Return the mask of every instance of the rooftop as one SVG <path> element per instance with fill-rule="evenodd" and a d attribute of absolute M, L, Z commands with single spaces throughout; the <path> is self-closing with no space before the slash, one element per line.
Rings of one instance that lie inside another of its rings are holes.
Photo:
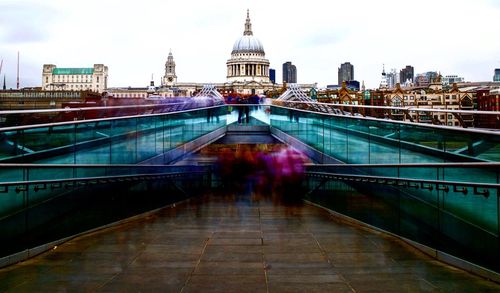
<path fill-rule="evenodd" d="M 53 75 L 92 75 L 94 71 L 94 69 L 92 68 L 54 68 L 52 72 Z"/>

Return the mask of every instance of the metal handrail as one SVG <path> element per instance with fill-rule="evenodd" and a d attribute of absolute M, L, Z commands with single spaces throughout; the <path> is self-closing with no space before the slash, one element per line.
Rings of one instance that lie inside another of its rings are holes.
<path fill-rule="evenodd" d="M 306 104 L 317 105 L 315 104 L 322 105 L 330 106 L 347 107 L 361 108 L 376 109 L 399 110 L 415 111 L 432 112 L 460 113 L 468 114 L 493 115 L 500 115 L 500 111 L 490 111 L 468 110 L 439 109 L 421 108 L 412 106 L 406 107 L 379 106 L 373 105 L 363 105 L 345 104 L 341 104 L 317 102 L 293 101 L 278 101 L 283 104 L 287 103 Z"/>
<path fill-rule="evenodd" d="M 205 168 L 208 166 L 192 165 L 157 164 L 151 165 L 123 164 L 45 164 L 23 163 L 0 163 L 0 168 L 26 167 L 47 168 L 96 168 L 100 167 L 107 168 L 169 168 L 173 167 L 177 168 L 181 167 L 192 168 Z M 386 163 L 380 164 L 323 164 L 305 163 L 304 167 L 340 167 L 344 168 L 349 167 L 404 167 L 471 167 L 500 167 L 500 162 L 448 162 L 446 163 L 415 163 L 387 164 Z"/>
<path fill-rule="evenodd" d="M 55 168 L 96 168 L 100 167 L 107 168 L 149 168 L 153 167 L 154 168 L 171 168 L 169 167 L 182 168 L 184 167 L 189 168 L 196 168 L 200 169 L 205 168 L 208 166 L 192 165 L 178 165 L 168 164 L 148 165 L 126 164 L 44 164 L 22 163 L 0 163 L 0 168 L 17 167 L 23 167 L 50 168 L 54 167 Z"/>
<path fill-rule="evenodd" d="M 469 186 L 475 188 L 496 189 L 500 189 L 500 184 L 486 183 L 465 182 L 455 181 L 445 181 L 422 179 L 409 178 L 395 177 L 375 176 L 369 175 L 359 175 L 339 173 L 312 172 L 306 172 L 305 175 L 312 175 L 317 176 L 321 178 L 329 177 L 342 178 L 346 178 L 359 179 L 358 183 L 359 182 L 364 182 L 377 183 L 389 185 L 397 185 L 395 184 L 386 184 L 389 182 L 406 182 L 423 184 L 442 185 L 449 185 L 457 187 L 462 187 Z M 384 179 L 384 182 L 380 181 Z M 426 189 L 424 186 L 422 189 Z M 500 194 L 496 195 L 500 197 Z"/>
<path fill-rule="evenodd" d="M 341 117 L 349 119 L 362 120 L 366 120 L 371 121 L 388 123 L 395 124 L 400 124 L 415 127 L 422 127 L 438 129 L 445 131 L 467 132 L 494 135 L 500 136 L 500 131 L 495 130 L 491 130 L 472 128 L 460 128 L 452 126 L 445 126 L 423 123 L 410 122 L 406 121 L 384 119 L 375 117 L 371 117 L 343 115 L 333 113 L 329 113 L 313 111 L 304 109 L 292 108 L 284 106 L 278 105 L 272 105 L 274 107 L 297 111 L 319 115 L 334 117 Z M 500 115 L 500 112 L 497 114 Z"/>
<path fill-rule="evenodd" d="M 143 174 L 121 175 L 109 176 L 87 177 L 68 178 L 62 179 L 41 180 L 25 181 L 0 182 L 0 187 L 4 188 L 0 192 L 0 194 L 8 192 L 8 187 L 15 186 L 43 185 L 52 184 L 61 184 L 80 181 L 85 182 L 105 183 L 102 181 L 108 181 L 124 179 L 124 180 L 137 178 L 141 179 L 152 177 L 154 178 L 163 177 L 186 175 L 199 174 L 207 173 L 207 171 L 192 171 L 188 172 L 177 172 L 157 173 L 151 174 L 147 173 Z"/>
<path fill-rule="evenodd" d="M 438 168 L 449 167 L 463 167 L 467 168 L 482 167 L 500 167 L 500 162 L 449 162 L 445 163 L 414 163 L 392 164 L 323 164 L 305 163 L 304 166 L 307 167 L 339 167 L 343 168 L 348 167 L 368 167 L 372 168 L 383 167 L 398 167 L 402 168 L 409 167 L 434 167 Z"/>
<path fill-rule="evenodd" d="M 186 105 L 186 103 L 170 103 L 166 104 L 156 104 L 134 105 L 108 106 L 104 107 L 103 106 L 93 107 L 85 107 L 67 108 L 47 109 L 13 110 L 4 110 L 0 111 L 0 115 L 7 114 L 30 114 L 41 113 L 74 112 L 96 110 L 115 110 L 120 109 L 143 108 L 157 108 L 169 106 Z"/>
<path fill-rule="evenodd" d="M 59 126 L 80 124 L 91 123 L 105 121 L 110 121 L 124 119 L 128 119 L 144 117 L 152 117 L 168 115 L 180 114 L 185 113 L 202 110 L 206 110 L 225 106 L 227 105 L 219 105 L 215 106 L 201 108 L 195 108 L 186 110 L 166 112 L 167 113 L 162 113 L 146 114 L 148 115 L 141 114 L 125 116 L 110 117 L 93 119 L 70 121 L 57 122 L 40 124 L 23 125 L 17 126 L 12 126 L 1 128 L 0 127 L 0 131 L 9 131 L 29 129 L 38 128 Z"/>

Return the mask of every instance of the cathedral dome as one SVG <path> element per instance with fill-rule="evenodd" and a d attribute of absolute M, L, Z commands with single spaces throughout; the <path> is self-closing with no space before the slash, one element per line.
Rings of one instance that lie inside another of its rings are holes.
<path fill-rule="evenodd" d="M 257 38 L 253 36 L 249 14 L 249 12 L 247 9 L 247 16 L 245 25 L 245 29 L 243 35 L 234 43 L 233 47 L 232 54 L 245 53 L 258 53 L 265 54 L 263 46 L 261 42 Z"/>
<path fill-rule="evenodd" d="M 243 35 L 237 40 L 236 41 L 233 46 L 232 54 L 249 52 L 262 53 L 264 54 L 264 49 L 262 43 L 257 38 L 252 35 Z"/>

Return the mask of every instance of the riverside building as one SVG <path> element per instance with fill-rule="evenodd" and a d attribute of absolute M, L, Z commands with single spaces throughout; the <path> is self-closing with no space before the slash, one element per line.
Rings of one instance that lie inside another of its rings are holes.
<path fill-rule="evenodd" d="M 42 81 L 42 90 L 51 91 L 92 91 L 100 93 L 104 92 L 107 88 L 108 72 L 108 67 L 102 64 L 96 64 L 92 67 L 84 68 L 59 68 L 55 65 L 51 64 L 43 64 Z"/>

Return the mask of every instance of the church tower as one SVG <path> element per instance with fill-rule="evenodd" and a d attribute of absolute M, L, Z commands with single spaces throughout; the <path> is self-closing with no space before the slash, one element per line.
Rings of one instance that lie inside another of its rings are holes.
<path fill-rule="evenodd" d="M 383 66 L 383 69 L 381 77 L 381 82 L 379 86 L 379 89 L 388 89 L 388 80 L 387 75 L 385 71 L 385 63 Z"/>
<path fill-rule="evenodd" d="M 165 66 L 165 73 L 164 80 L 163 84 L 167 86 L 171 86 L 175 83 L 177 82 L 177 77 L 175 71 L 175 64 L 172 53 L 170 50 Z"/>

